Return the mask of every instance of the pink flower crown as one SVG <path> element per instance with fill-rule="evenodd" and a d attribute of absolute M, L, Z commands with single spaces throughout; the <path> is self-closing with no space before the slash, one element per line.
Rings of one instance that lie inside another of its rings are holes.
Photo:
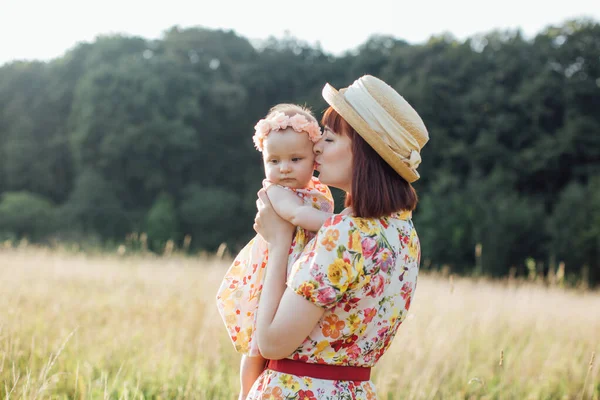
<path fill-rule="evenodd" d="M 291 127 L 298 133 L 306 132 L 312 142 L 316 142 L 321 138 L 322 134 L 320 127 L 315 121 L 310 121 L 303 115 L 299 114 L 289 117 L 282 112 L 278 112 L 267 119 L 262 119 L 256 124 L 253 139 L 256 148 L 261 152 L 263 151 L 263 143 L 267 135 L 272 131 L 282 130 Z"/>

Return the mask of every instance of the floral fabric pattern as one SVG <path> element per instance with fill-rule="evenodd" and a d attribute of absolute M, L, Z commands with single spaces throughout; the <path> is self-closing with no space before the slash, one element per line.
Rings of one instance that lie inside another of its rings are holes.
<path fill-rule="evenodd" d="M 336 215 L 327 220 L 317 235 L 307 246 L 291 268 L 287 283 L 288 287 L 309 301 L 325 309 L 324 315 L 310 334 L 289 358 L 311 363 L 368 367 L 373 367 L 388 348 L 398 329 L 407 315 L 416 286 L 420 260 L 420 243 L 409 212 L 404 212 L 381 218 L 371 219 Z M 294 399 L 311 398 L 327 400 L 340 399 L 377 399 L 376 392 L 372 381 L 356 382 L 327 380 L 302 377 L 266 370 L 260 376 L 250 391 L 248 399 Z"/>
<path fill-rule="evenodd" d="M 303 377 L 266 370 L 258 379 L 247 397 L 247 400 L 286 400 L 290 399 L 297 400 L 376 400 L 377 397 L 374 386 L 370 381 L 361 382 L 343 381 L 323 380 L 307 377 Z"/>
<path fill-rule="evenodd" d="M 256 313 L 261 292 L 264 281 L 264 273 L 268 258 L 267 243 L 257 234 L 239 253 L 225 275 L 217 294 L 217 307 L 227 329 L 228 333 L 237 352 L 251 356 L 260 355 L 254 335 L 256 323 Z M 328 187 L 321 182 L 314 176 L 306 188 L 293 190 L 305 203 L 317 209 L 327 212 L 333 212 L 333 198 Z M 315 234 L 298 226 L 290 248 L 288 266 L 292 265 Z"/>

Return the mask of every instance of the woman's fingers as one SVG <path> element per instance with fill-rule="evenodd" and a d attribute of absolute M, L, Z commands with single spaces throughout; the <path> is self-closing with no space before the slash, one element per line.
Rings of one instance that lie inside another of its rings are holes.
<path fill-rule="evenodd" d="M 258 192 L 258 196 L 260 201 L 266 206 L 271 206 L 267 193 L 265 189 L 260 189 Z"/>
<path fill-rule="evenodd" d="M 256 215 L 254 221 L 253 228 L 257 233 L 260 228 L 260 209 L 259 211 Z M 258 202 L 257 200 L 257 204 L 258 206 Z"/>
<path fill-rule="evenodd" d="M 254 220 L 253 228 L 258 234 L 261 227 L 260 222 L 261 216 L 265 211 L 266 205 L 264 201 L 264 197 L 266 197 L 266 193 L 264 189 L 260 189 L 257 193 L 258 198 L 256 201 L 257 213 Z M 267 200 L 268 202 L 268 198 L 267 196 Z"/>
<path fill-rule="evenodd" d="M 259 212 L 267 206 L 271 206 L 265 189 L 260 189 L 257 193 L 258 198 L 256 201 L 257 209 Z"/>

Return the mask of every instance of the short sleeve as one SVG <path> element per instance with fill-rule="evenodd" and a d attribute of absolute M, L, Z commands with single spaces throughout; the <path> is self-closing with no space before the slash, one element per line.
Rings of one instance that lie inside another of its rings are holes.
<path fill-rule="evenodd" d="M 287 283 L 288 287 L 295 292 L 316 305 L 328 309 L 334 307 L 357 279 L 363 268 L 363 259 L 360 234 L 349 216 L 335 215 L 328 219 L 323 225 L 315 237 L 306 247 L 292 267 Z"/>

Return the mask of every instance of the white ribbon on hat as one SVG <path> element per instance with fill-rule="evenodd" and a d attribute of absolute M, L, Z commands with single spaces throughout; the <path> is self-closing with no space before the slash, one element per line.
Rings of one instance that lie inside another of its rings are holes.
<path fill-rule="evenodd" d="M 406 163 L 411 169 L 416 170 L 421 162 L 421 157 L 419 151 L 419 142 L 373 98 L 366 87 L 359 78 L 350 86 L 345 90 L 343 94 L 346 100 L 374 131 L 380 134 L 381 138 L 400 159 Z M 400 134 L 392 140 L 388 132 L 396 132 Z M 410 150 L 409 158 L 401 155 L 403 151 Z"/>

